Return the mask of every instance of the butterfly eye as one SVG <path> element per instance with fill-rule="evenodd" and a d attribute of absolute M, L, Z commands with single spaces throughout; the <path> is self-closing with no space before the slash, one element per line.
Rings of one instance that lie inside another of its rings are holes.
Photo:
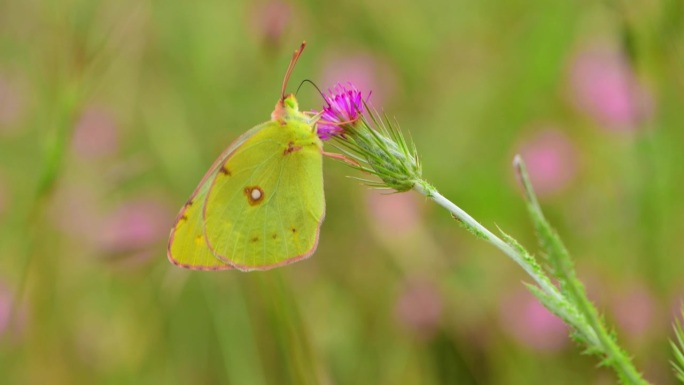
<path fill-rule="evenodd" d="M 287 107 L 296 111 L 298 111 L 298 103 L 294 95 L 292 93 L 285 98 L 284 103 L 286 106 Z"/>

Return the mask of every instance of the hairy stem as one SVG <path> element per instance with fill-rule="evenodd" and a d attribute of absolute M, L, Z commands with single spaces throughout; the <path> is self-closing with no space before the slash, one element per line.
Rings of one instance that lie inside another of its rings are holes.
<path fill-rule="evenodd" d="M 580 335 L 591 351 L 599 352 L 604 358 L 603 363 L 612 367 L 624 383 L 642 385 L 647 383 L 641 376 L 624 352 L 610 336 L 600 320 L 596 310 L 583 293 L 577 286 L 572 289 L 573 298 L 569 298 L 554 285 L 546 273 L 539 266 L 529 253 L 510 237 L 505 237 L 507 241 L 500 238 L 478 222 L 466 212 L 443 196 L 432 186 L 420 179 L 414 185 L 413 189 L 446 209 L 472 233 L 488 242 L 500 250 L 520 266 L 537 284 L 543 298 L 531 286 L 532 290 L 547 308 L 571 326 Z M 573 278 L 575 271 L 571 269 Z"/>
<path fill-rule="evenodd" d="M 522 268 L 528 275 L 534 279 L 543 291 L 559 301 L 562 297 L 557 289 L 546 276 L 535 271 L 534 267 L 525 261 L 524 256 L 511 246 L 478 222 L 466 212 L 443 196 L 433 187 L 425 183 L 416 183 L 414 187 L 415 191 L 433 200 L 434 202 L 448 210 L 454 218 L 463 222 L 469 228 L 473 229 L 483 235 L 482 238 L 493 245 L 507 255 Z"/>
<path fill-rule="evenodd" d="M 529 210 L 535 226 L 550 261 L 554 269 L 553 273 L 561 283 L 564 291 L 572 300 L 596 334 L 608 360 L 612 360 L 616 366 L 620 367 L 620 371 L 625 380 L 635 384 L 642 384 L 646 383 L 632 364 L 628 356 L 618 345 L 615 339 L 608 331 L 595 308 L 588 298 L 582 284 L 577 277 L 570 256 L 561 239 L 552 228 L 544 216 L 528 176 L 526 168 L 520 156 L 515 157 L 514 166 L 524 188 Z"/>

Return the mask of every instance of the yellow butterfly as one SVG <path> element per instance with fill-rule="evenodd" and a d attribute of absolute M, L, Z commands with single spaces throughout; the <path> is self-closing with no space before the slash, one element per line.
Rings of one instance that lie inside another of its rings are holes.
<path fill-rule="evenodd" d="M 284 79 L 281 95 L 269 121 L 252 128 L 237 139 L 216 160 L 179 213 L 170 234 L 167 255 L 171 263 L 184 268 L 200 270 L 218 270 L 235 268 L 244 271 L 268 269 L 298 261 L 312 255 L 317 246 L 320 228 L 325 212 L 322 166 L 323 144 L 317 135 L 315 125 L 319 117 L 300 112 L 294 95 L 285 95 L 285 87 L 296 62 L 305 47 L 304 43 L 295 52 Z"/>

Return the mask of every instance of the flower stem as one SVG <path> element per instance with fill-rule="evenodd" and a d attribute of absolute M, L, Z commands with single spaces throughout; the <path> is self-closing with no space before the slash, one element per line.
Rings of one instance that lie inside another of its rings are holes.
<path fill-rule="evenodd" d="M 588 346 L 590 352 L 598 353 L 604 357 L 603 363 L 612 367 L 623 383 L 643 385 L 647 383 L 633 365 L 625 353 L 610 336 L 605 327 L 598 317 L 597 311 L 589 301 L 578 286 L 573 287 L 571 299 L 557 288 L 532 256 L 514 240 L 504 234 L 505 241 L 487 229 L 466 212 L 440 194 L 433 186 L 422 180 L 417 180 L 412 188 L 446 209 L 472 233 L 488 242 L 500 250 L 515 262 L 537 283 L 538 287 L 527 286 L 538 297 L 545 307 L 558 316 L 573 328 L 579 336 Z"/>
<path fill-rule="evenodd" d="M 514 165 L 524 189 L 530 213 L 543 247 L 553 268 L 553 274 L 562 285 L 564 293 L 583 315 L 587 322 L 596 333 L 607 359 L 612 361 L 621 368 L 621 374 L 628 383 L 642 384 L 646 383 L 632 364 L 628 356 L 618 345 L 614 336 L 607 330 L 596 309 L 588 298 L 582 284 L 577 277 L 569 254 L 558 234 L 551 228 L 542 211 L 530 181 L 524 162 L 520 156 L 515 156 Z"/>
<path fill-rule="evenodd" d="M 556 288 L 545 275 L 538 273 L 534 267 L 526 261 L 524 256 L 510 245 L 494 234 L 478 222 L 466 212 L 443 196 L 433 187 L 424 182 L 415 184 L 414 190 L 423 195 L 431 199 L 436 203 L 449 211 L 453 217 L 465 224 L 465 226 L 481 234 L 483 239 L 490 243 L 507 255 L 515 262 L 524 269 L 528 275 L 534 279 L 544 292 L 558 299 L 562 297 Z"/>

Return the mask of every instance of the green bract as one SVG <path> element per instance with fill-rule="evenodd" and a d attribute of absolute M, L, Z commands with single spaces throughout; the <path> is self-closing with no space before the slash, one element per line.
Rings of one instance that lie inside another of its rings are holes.
<path fill-rule="evenodd" d="M 338 141 L 346 155 L 358 162 L 357 168 L 364 172 L 375 175 L 382 180 L 378 181 L 360 179 L 368 185 L 379 188 L 389 188 L 401 192 L 411 190 L 417 182 L 421 180 L 422 169 L 416 153 L 415 144 L 407 141 L 397 127 L 389 121 L 386 115 L 381 118 L 377 112 L 366 105 L 368 119 L 364 116 L 356 122 L 343 126 L 344 134 L 337 137 Z"/>

